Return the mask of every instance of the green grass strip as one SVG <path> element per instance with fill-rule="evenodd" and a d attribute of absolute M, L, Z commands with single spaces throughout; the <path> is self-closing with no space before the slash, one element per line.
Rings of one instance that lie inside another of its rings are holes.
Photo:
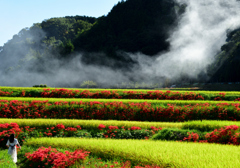
<path fill-rule="evenodd" d="M 226 126 L 232 125 L 236 125 L 240 127 L 240 122 L 238 121 L 224 121 L 208 120 L 203 120 L 202 122 L 200 121 L 192 121 L 184 122 L 182 126 L 182 129 L 196 129 L 202 131 L 212 131 L 212 130 L 220 128 Z"/>
<path fill-rule="evenodd" d="M 157 127 L 157 128 L 161 127 L 170 128 L 182 128 L 182 123 L 159 122 L 144 122 L 130 121 L 126 121 L 106 120 L 85 120 L 57 119 L 10 119 L 0 118 L 0 124 L 9 123 L 16 123 L 21 127 L 27 126 L 34 127 L 40 127 L 42 128 L 55 126 L 58 124 L 62 124 L 68 127 L 74 127 L 78 125 L 85 129 L 95 129 L 100 125 L 98 124 L 102 124 L 106 126 L 118 126 L 119 128 L 123 126 L 126 128 L 130 128 L 133 126 L 137 126 L 146 129 L 150 129 L 151 126 Z"/>
<path fill-rule="evenodd" d="M 92 92 L 102 91 L 106 90 L 111 91 L 136 91 L 145 92 L 150 91 L 154 91 L 156 90 L 144 89 L 109 89 L 101 88 L 103 89 L 99 88 L 65 88 L 64 89 L 73 90 L 77 90 L 81 91 L 88 90 Z M 0 86 L 0 89 L 3 90 L 10 90 L 8 91 L 13 90 L 41 90 L 48 89 L 52 90 L 57 89 L 63 89 L 63 88 L 58 88 L 46 87 L 48 88 L 41 87 L 43 88 L 39 87 L 14 87 L 4 86 Z M 167 90 L 163 90 L 161 91 L 165 91 Z"/>
<path fill-rule="evenodd" d="M 118 126 L 119 128 L 123 126 L 126 128 L 131 128 L 132 126 L 136 126 L 140 127 L 144 129 L 150 129 L 151 126 L 164 128 L 171 128 L 190 129 L 194 129 L 202 131 L 210 131 L 226 126 L 232 125 L 236 125 L 240 127 L 240 122 L 238 121 L 225 121 L 207 120 L 199 121 L 177 122 L 149 122 L 127 121 L 105 120 L 86 120 L 64 119 L 16 119 L 0 118 L 0 124 L 9 123 L 16 123 L 21 127 L 27 126 L 34 127 L 38 127 L 43 128 L 55 126 L 58 124 L 62 124 L 66 126 L 67 127 L 75 127 L 79 125 L 84 129 L 90 130 L 95 129 L 100 125 L 98 124 L 102 124 L 108 127 L 109 126 Z"/>
<path fill-rule="evenodd" d="M 78 101 L 88 102 L 92 101 L 105 102 L 118 102 L 129 103 L 127 102 L 136 103 L 141 103 L 145 102 L 150 103 L 153 105 L 164 104 L 173 104 L 180 105 L 199 104 L 205 104 L 203 103 L 215 104 L 224 103 L 235 104 L 240 102 L 232 101 L 212 101 L 206 100 L 208 101 L 198 100 L 157 100 L 139 99 L 90 99 L 84 98 L 80 99 L 74 98 L 38 98 L 20 97 L 0 97 L 0 100 L 7 100 L 12 101 L 10 100 L 26 101 L 30 102 L 39 100 L 40 101 L 44 101 L 48 100 L 50 102 L 56 102 L 63 101 L 67 102 Z"/>
<path fill-rule="evenodd" d="M 0 167 L 3 168 L 17 168 L 16 164 L 14 163 L 10 155 L 8 155 L 8 149 L 4 150 L 0 150 Z"/>
<path fill-rule="evenodd" d="M 139 140 L 123 140 L 101 139 L 58 138 L 38 138 L 34 139 L 30 139 L 24 145 L 38 147 L 42 146 L 49 147 L 47 146 L 58 147 L 76 149 L 80 148 L 90 152 L 95 155 L 102 158 L 114 159 L 117 158 L 121 159 L 128 160 L 134 163 L 141 163 L 149 165 L 157 165 L 165 167 L 176 167 L 191 168 L 220 167 L 224 167 L 233 168 L 240 167 L 240 154 L 238 146 L 211 144 L 190 143 L 161 141 Z"/>
<path fill-rule="evenodd" d="M 115 91 L 119 92 L 128 91 L 136 91 L 146 93 L 149 91 L 155 91 L 157 90 L 165 92 L 168 90 L 164 89 L 155 89 L 151 90 L 147 89 L 108 89 L 92 88 L 94 89 L 88 88 L 64 88 L 64 89 L 73 90 L 77 90 L 81 91 L 88 90 L 91 92 L 104 91 Z M 188 91 L 180 89 L 179 90 L 175 89 L 177 90 L 173 89 L 175 90 L 171 90 L 171 92 L 188 93 L 195 93 L 212 94 L 218 94 L 223 92 L 227 94 L 225 95 L 240 95 L 240 92 L 236 91 L 205 91 L 187 90 Z M 28 87 L 14 87 L 4 86 L 0 86 L 0 89 L 4 91 L 6 90 L 11 91 L 19 91 L 26 90 L 24 91 L 31 90 L 42 90 L 47 88 Z M 61 89 L 63 88 L 54 88 L 48 87 L 47 89 L 53 90 L 56 89 Z"/>

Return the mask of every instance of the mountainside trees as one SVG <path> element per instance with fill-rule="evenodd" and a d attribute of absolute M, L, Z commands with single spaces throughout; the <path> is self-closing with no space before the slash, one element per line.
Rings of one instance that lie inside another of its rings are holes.
<path fill-rule="evenodd" d="M 71 17 L 67 16 L 62 18 L 53 18 L 45 20 L 41 23 L 35 23 L 32 27 L 23 29 L 10 40 L 1 47 L 0 58 L 1 59 L 0 66 L 0 70 L 7 72 L 19 69 L 22 67 L 26 67 L 26 64 L 35 64 L 37 59 L 56 57 L 57 58 L 65 57 L 74 51 L 74 47 L 71 41 L 77 36 L 82 33 L 90 29 L 97 18 L 82 16 L 77 16 Z M 36 64 L 32 66 L 37 66 Z"/>
<path fill-rule="evenodd" d="M 184 11 L 184 6 L 180 6 L 173 0 L 126 0 L 128 1 L 123 1 L 114 6 L 107 16 L 99 18 L 98 20 L 91 29 L 74 40 L 74 45 L 77 50 L 84 50 L 90 52 L 97 52 L 102 51 L 108 53 L 112 51 L 116 51 L 120 50 L 128 52 L 141 52 L 149 56 L 157 54 L 159 52 L 168 50 L 169 44 L 166 40 L 169 36 L 169 34 L 173 27 L 176 26 L 179 14 Z"/>
<path fill-rule="evenodd" d="M 227 37 L 227 41 L 226 44 L 221 47 L 222 52 L 218 55 L 217 56 L 216 60 L 213 67 L 212 74 L 209 74 L 212 76 L 211 79 L 212 82 L 240 82 L 240 34 L 240 29 L 236 29 L 228 33 Z"/>

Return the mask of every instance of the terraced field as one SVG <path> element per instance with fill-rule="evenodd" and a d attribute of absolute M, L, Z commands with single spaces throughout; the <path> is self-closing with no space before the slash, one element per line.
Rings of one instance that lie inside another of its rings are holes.
<path fill-rule="evenodd" d="M 183 91 L 149 90 L 136 90 L 86 89 L 24 88 L 0 87 L 0 144 L 2 149 L 6 149 L 5 144 L 10 133 L 15 132 L 23 149 L 18 151 L 18 160 L 17 167 L 96 167 L 162 167 L 240 167 L 239 157 L 240 131 L 240 92 L 221 92 L 199 91 L 195 92 Z M 6 166 L 12 159 L 3 157 L 7 150 L 2 150 L 0 154 L 0 166 Z"/>

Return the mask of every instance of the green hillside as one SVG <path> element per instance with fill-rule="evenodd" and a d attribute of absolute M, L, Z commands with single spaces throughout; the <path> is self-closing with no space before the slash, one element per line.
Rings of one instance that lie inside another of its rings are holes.
<path fill-rule="evenodd" d="M 74 58 L 78 58 L 80 52 L 81 56 L 78 60 L 84 64 L 105 66 L 125 72 L 131 72 L 132 67 L 137 67 L 138 63 L 129 56 L 126 52 L 131 53 L 141 52 L 149 57 L 155 58 L 155 54 L 169 51 L 170 47 L 168 39 L 172 30 L 177 26 L 181 17 L 185 11 L 186 5 L 177 4 L 175 0 L 127 0 L 118 2 L 107 15 L 102 16 L 98 18 L 83 16 L 70 16 L 47 19 L 40 23 L 35 23 L 29 28 L 24 28 L 10 40 L 0 47 L 0 71 L 3 75 L 10 76 L 16 72 L 22 72 L 22 74 L 29 72 L 43 73 L 47 74 L 52 73 L 47 67 L 51 67 L 55 71 Z M 236 72 L 240 71 L 240 30 L 238 29 L 233 31 L 229 31 L 226 44 L 222 46 L 221 51 L 216 57 L 216 61 L 209 67 L 208 73 L 210 77 L 210 82 L 240 82 L 240 74 Z M 200 82 L 195 80 L 193 82 Z"/>

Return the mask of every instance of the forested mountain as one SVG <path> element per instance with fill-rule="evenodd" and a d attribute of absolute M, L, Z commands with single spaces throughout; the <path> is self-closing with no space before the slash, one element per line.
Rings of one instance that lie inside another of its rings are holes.
<path fill-rule="evenodd" d="M 108 66 L 116 68 L 119 67 L 127 67 L 135 62 L 130 57 L 117 53 L 118 51 L 135 52 L 141 52 L 150 56 L 162 51 L 168 50 L 169 46 L 169 42 L 166 41 L 169 36 L 169 31 L 172 30 L 177 23 L 179 15 L 184 11 L 184 6 L 180 6 L 173 0 L 127 0 L 120 2 L 114 6 L 107 16 L 104 16 L 97 18 L 82 16 L 78 16 L 59 18 L 53 18 L 45 20 L 41 23 L 35 23 L 32 27 L 23 29 L 3 46 L 3 50 L 0 55 L 2 62 L 0 63 L 2 68 L 10 70 L 17 69 L 24 65 L 25 63 L 30 64 L 34 62 L 33 60 L 54 57 L 61 59 L 70 57 L 70 54 L 74 52 L 83 52 L 82 61 L 89 64 L 96 64 Z M 96 52 L 98 54 L 90 54 Z M 111 65 L 109 62 L 111 59 Z"/>
<path fill-rule="evenodd" d="M 126 71 L 131 70 L 132 67 L 138 64 L 127 53 L 134 53 L 138 52 L 142 53 L 153 60 L 156 54 L 168 51 L 170 46 L 168 38 L 173 31 L 177 26 L 182 15 L 185 11 L 187 5 L 179 4 L 174 0 L 128 0 L 120 2 L 114 6 L 108 15 L 97 18 L 84 16 L 69 16 L 58 18 L 53 18 L 45 20 L 41 23 L 36 23 L 29 28 L 24 28 L 10 40 L 0 47 L 0 72 L 4 73 L 7 75 L 18 71 L 25 70 L 48 73 L 51 73 L 47 67 L 51 67 L 55 71 L 54 67 L 57 59 L 58 66 L 63 66 L 81 53 L 80 62 L 87 65 L 94 65 L 110 67 L 114 70 L 119 69 Z M 222 48 L 222 52 L 216 56 L 216 61 L 209 68 L 209 73 L 212 82 L 231 82 L 240 81 L 240 77 L 238 72 L 240 69 L 240 30 L 235 30 L 228 33 L 227 42 Z"/>

